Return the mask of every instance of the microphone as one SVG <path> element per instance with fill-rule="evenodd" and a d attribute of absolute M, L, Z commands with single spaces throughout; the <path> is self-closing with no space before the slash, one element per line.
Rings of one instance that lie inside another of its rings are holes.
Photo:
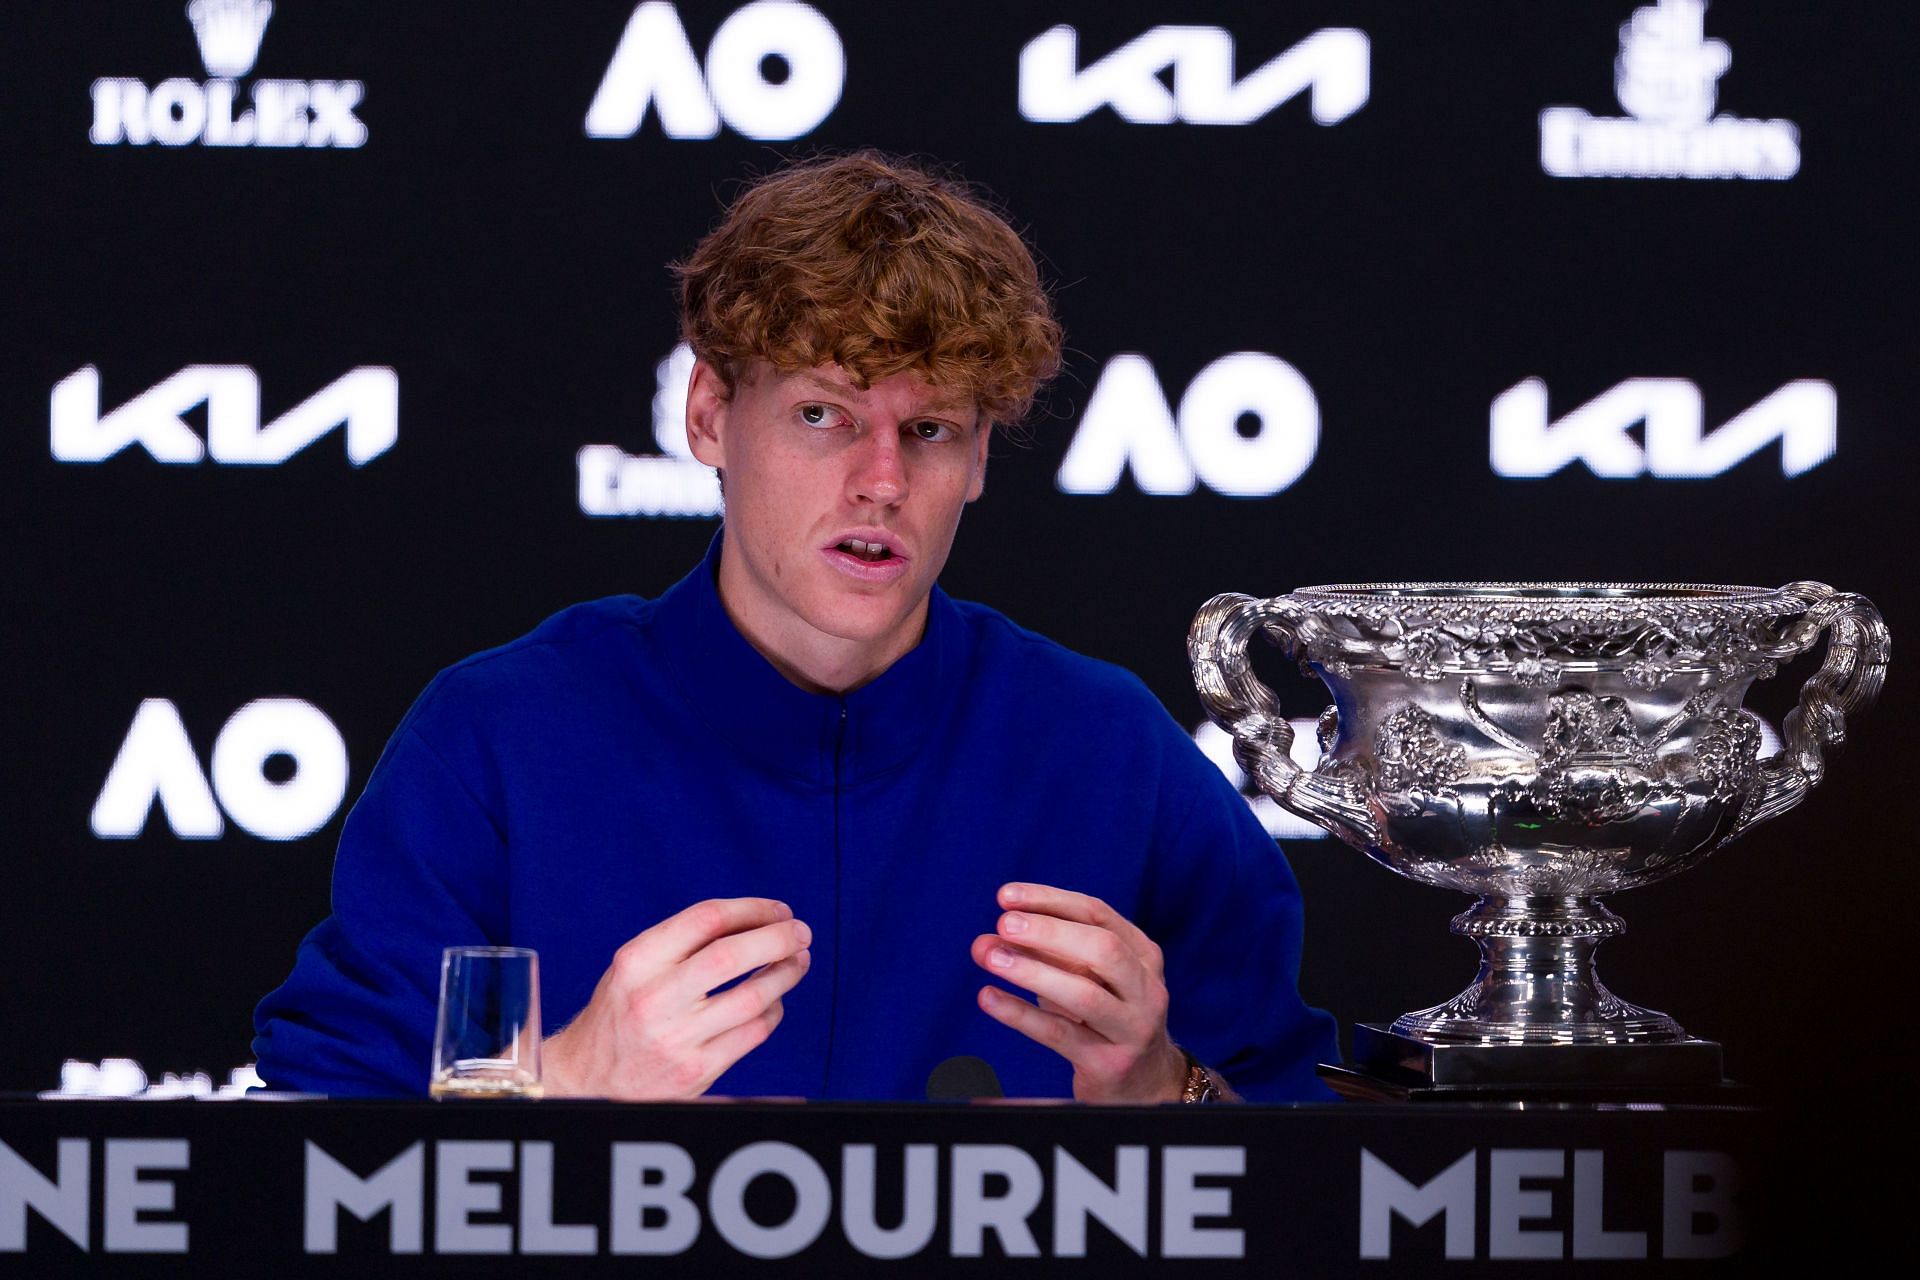
<path fill-rule="evenodd" d="M 930 1073 L 926 1085 L 926 1096 L 929 1101 L 966 1101 L 982 1098 L 1002 1098 L 1004 1094 L 1001 1084 L 992 1066 L 980 1057 L 969 1055 L 959 1055 L 947 1059 L 936 1065 Z"/>

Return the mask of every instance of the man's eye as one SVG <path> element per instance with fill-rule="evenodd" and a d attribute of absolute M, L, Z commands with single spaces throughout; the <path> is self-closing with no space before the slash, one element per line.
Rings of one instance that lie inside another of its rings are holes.
<path fill-rule="evenodd" d="M 800 407 L 799 414 L 803 422 L 813 426 L 821 425 L 827 418 L 828 412 L 825 406 L 817 404 L 807 404 Z"/>
<path fill-rule="evenodd" d="M 948 424 L 931 420 L 914 423 L 911 429 L 917 438 L 930 442 L 942 442 L 952 438 L 956 431 Z"/>

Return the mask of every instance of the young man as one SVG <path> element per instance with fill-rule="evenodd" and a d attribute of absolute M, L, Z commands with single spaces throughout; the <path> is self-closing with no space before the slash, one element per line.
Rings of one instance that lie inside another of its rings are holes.
<path fill-rule="evenodd" d="M 1017 421 L 1057 364 L 1061 337 L 1029 252 L 1003 220 L 945 178 L 869 153 L 790 167 L 747 190 L 681 269 L 683 333 L 697 355 L 685 412 L 692 451 L 721 475 L 727 515 L 704 563 L 657 600 L 617 597 L 565 610 L 522 639 L 442 672 L 403 721 L 345 827 L 335 869 L 334 914 L 303 942 L 293 975 L 257 1011 L 259 1070 L 269 1085 L 341 1094 L 424 1092 L 441 947 L 485 942 L 538 948 L 551 1035 L 544 1048 L 547 1094 L 670 1099 L 705 1093 L 918 1099 L 934 1066 L 964 1054 L 990 1063 L 1009 1094 L 1146 1104 L 1238 1090 L 1255 1099 L 1321 1096 L 1312 1065 L 1333 1055 L 1330 1020 L 1297 996 L 1300 901 L 1282 857 L 1223 778 L 1138 682 L 936 588 L 964 507 L 982 493 L 992 426 Z"/>

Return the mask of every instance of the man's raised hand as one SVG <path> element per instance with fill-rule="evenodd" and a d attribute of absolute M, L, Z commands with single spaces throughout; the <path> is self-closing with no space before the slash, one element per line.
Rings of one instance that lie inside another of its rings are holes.
<path fill-rule="evenodd" d="M 974 939 L 972 959 L 993 976 L 1035 993 L 1037 1006 L 990 985 L 979 992 L 979 1006 L 991 1017 L 1062 1055 L 1072 1064 L 1074 1097 L 1086 1102 L 1143 1103 L 1179 1100 L 1188 1070 L 1185 1055 L 1169 1038 L 1166 1027 L 1168 999 L 1160 947 L 1101 899 L 1048 886 L 1024 883 L 1003 885 L 997 899 L 1004 909 L 994 934 Z"/>
<path fill-rule="evenodd" d="M 634 937 L 618 949 L 584 1010 L 543 1045 L 543 1082 L 548 1096 L 592 1096 L 631 1100 L 691 1098 L 703 1094 L 728 1067 L 766 1040 L 783 1016 L 782 997 L 802 978 L 810 963 L 811 930 L 783 903 L 762 897 L 701 901 Z M 715 989 L 750 973 L 743 981 L 715 995 Z"/>

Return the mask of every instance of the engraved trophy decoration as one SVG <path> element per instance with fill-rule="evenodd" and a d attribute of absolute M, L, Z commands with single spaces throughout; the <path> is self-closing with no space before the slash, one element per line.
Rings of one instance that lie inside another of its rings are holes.
<path fill-rule="evenodd" d="M 1744 831 L 1797 805 L 1824 774 L 1824 750 L 1843 741 L 1847 716 L 1873 702 L 1884 679 L 1890 636 L 1871 602 L 1811 581 L 1771 590 L 1738 586 L 1478 582 L 1317 586 L 1269 599 L 1220 594 L 1199 610 L 1188 639 L 1197 688 L 1210 716 L 1233 734 L 1235 756 L 1266 793 L 1401 875 L 1478 897 L 1451 925 L 1481 949 L 1477 979 L 1448 1002 L 1355 1030 L 1353 1066 L 1322 1068 L 1333 1087 L 1352 1096 L 1434 1096 L 1720 1085 L 1720 1046 L 1689 1037 L 1672 1017 L 1619 1000 L 1599 982 L 1593 959 L 1598 943 L 1625 930 L 1600 897 L 1680 873 Z M 1335 698 L 1318 721 L 1322 761 L 1309 772 L 1289 759 L 1293 733 L 1272 692 L 1249 668 L 1248 642 L 1258 632 L 1325 682 Z M 1814 646 L 1827 633 L 1827 652 L 1783 726 L 1784 751 L 1762 760 L 1760 720 L 1740 707 L 1748 686 Z"/>

